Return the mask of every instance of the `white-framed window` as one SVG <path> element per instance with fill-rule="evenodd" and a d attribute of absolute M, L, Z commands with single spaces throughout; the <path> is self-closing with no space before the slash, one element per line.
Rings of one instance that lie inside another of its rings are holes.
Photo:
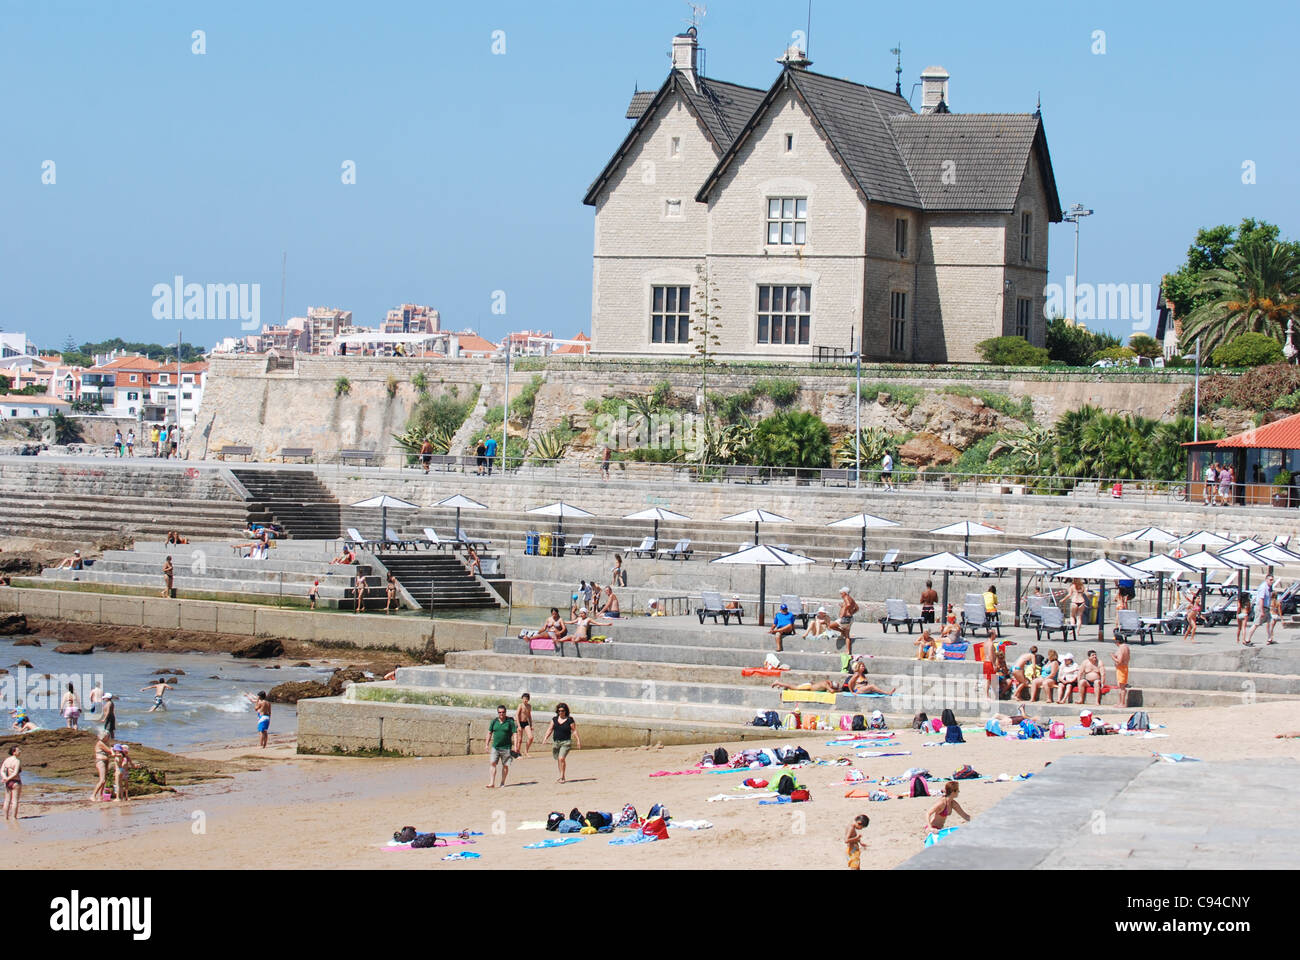
<path fill-rule="evenodd" d="M 908 220 L 905 218 L 896 218 L 896 234 L 895 243 L 896 251 L 900 257 L 906 257 L 908 245 Z"/>
<path fill-rule="evenodd" d="M 690 286 L 653 286 L 652 291 L 651 316 L 651 339 L 652 343 L 686 344 L 690 339 Z"/>
<path fill-rule="evenodd" d="M 159 383 L 165 385 L 169 383 L 169 374 L 164 373 L 159 375 Z"/>
<path fill-rule="evenodd" d="M 891 351 L 895 353 L 901 353 L 906 351 L 906 342 L 907 293 L 899 291 L 892 291 L 890 302 L 890 335 Z"/>
<path fill-rule="evenodd" d="M 194 383 L 194 376 L 191 374 L 184 374 L 181 380 L 185 383 Z"/>
<path fill-rule="evenodd" d="M 664 203 L 664 217 L 670 219 L 677 219 L 682 217 L 682 201 L 679 199 L 666 199 Z"/>
<path fill-rule="evenodd" d="M 1032 261 L 1032 212 L 1022 212 L 1021 217 L 1020 252 L 1021 261 L 1027 263 Z"/>
<path fill-rule="evenodd" d="M 1026 339 L 1030 339 L 1031 328 L 1032 306 L 1033 302 L 1031 298 L 1017 298 L 1016 325 L 1016 335 Z"/>
<path fill-rule="evenodd" d="M 780 345 L 808 345 L 810 341 L 811 311 L 811 286 L 783 285 L 759 285 L 758 290 L 757 343 Z"/>
<path fill-rule="evenodd" d="M 681 155 L 681 138 L 678 136 L 672 136 L 669 141 L 669 158 L 679 158 Z"/>
<path fill-rule="evenodd" d="M 138 376 L 135 374 L 130 374 L 129 378 L 129 382 L 134 383 L 138 382 Z"/>
<path fill-rule="evenodd" d="M 794 149 L 795 139 L 793 133 L 786 133 L 784 136 L 784 149 L 786 153 L 792 153 Z"/>
<path fill-rule="evenodd" d="M 781 198 L 769 198 L 767 216 L 767 244 L 772 245 L 800 245 L 806 243 L 807 217 L 807 198 L 783 197 Z"/>

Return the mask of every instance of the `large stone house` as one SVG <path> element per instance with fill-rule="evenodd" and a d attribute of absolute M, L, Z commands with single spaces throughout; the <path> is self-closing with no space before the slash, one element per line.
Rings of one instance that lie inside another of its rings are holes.
<path fill-rule="evenodd" d="M 814 359 L 822 348 L 855 349 L 874 360 L 927 362 L 979 360 L 974 345 L 985 338 L 1018 334 L 1041 347 L 1045 337 L 1044 309 L 1048 259 L 1048 226 L 1063 217 L 1040 114 L 958 114 L 948 107 L 948 74 L 936 66 L 923 71 L 920 114 L 899 94 L 815 73 L 799 50 L 787 51 L 780 76 L 767 91 L 722 82 L 699 74 L 695 29 L 673 38 L 671 72 L 659 90 L 635 94 L 626 115 L 636 123 L 584 197 L 594 214 L 592 354 L 692 357 L 704 315 L 720 342 L 709 349 L 718 356 L 782 359 Z"/>

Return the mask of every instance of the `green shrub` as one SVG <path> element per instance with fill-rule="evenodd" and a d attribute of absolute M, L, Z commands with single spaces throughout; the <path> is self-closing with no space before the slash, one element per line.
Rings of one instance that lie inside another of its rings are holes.
<path fill-rule="evenodd" d="M 1300 412 L 1300 390 L 1282 396 L 1274 401 L 1272 409 L 1293 413 Z"/>
<path fill-rule="evenodd" d="M 876 383 L 863 383 L 861 399 L 863 403 L 869 403 L 876 402 L 880 394 L 884 393 L 889 395 L 891 404 L 901 405 L 909 413 L 924 399 L 925 391 L 921 388 L 902 384 Z"/>
<path fill-rule="evenodd" d="M 752 457 L 755 463 L 772 466 L 810 469 L 830 466 L 831 448 L 831 436 L 829 428 L 818 416 L 812 413 L 794 411 L 778 413 L 761 421 L 755 428 Z"/>
<path fill-rule="evenodd" d="M 1276 339 L 1260 333 L 1248 332 L 1239 335 L 1231 341 L 1216 349 L 1211 356 L 1215 365 L 1227 367 L 1256 367 L 1268 364 L 1278 364 L 1284 360 L 1282 346 Z"/>
<path fill-rule="evenodd" d="M 352 386 L 350 380 L 344 376 L 339 376 L 334 383 L 334 391 L 336 397 L 341 397 L 350 394 Z"/>
<path fill-rule="evenodd" d="M 785 378 L 763 378 L 755 381 L 751 388 L 751 393 L 758 396 L 767 396 L 777 407 L 784 407 L 789 405 L 798 397 L 799 385 L 796 380 Z"/>
<path fill-rule="evenodd" d="M 1138 355 L 1132 348 L 1120 346 L 1118 347 L 1110 347 L 1095 353 L 1089 358 L 1091 364 L 1099 361 L 1106 360 L 1121 362 L 1134 360 Z"/>
<path fill-rule="evenodd" d="M 1025 338 L 1017 336 L 1004 336 L 981 341 L 976 346 L 977 351 L 986 363 L 1011 366 L 1041 366 L 1047 363 L 1049 359 L 1048 351 L 1043 348 L 1034 347 Z"/>
<path fill-rule="evenodd" d="M 672 386 L 669 380 L 664 380 L 655 385 L 651 393 L 650 398 L 653 408 L 657 410 L 670 409 L 672 405 Z"/>
<path fill-rule="evenodd" d="M 428 382 L 426 374 L 422 371 L 417 371 L 411 378 L 411 384 L 418 393 L 422 394 L 427 392 L 428 386 Z"/>
<path fill-rule="evenodd" d="M 1252 368 L 1237 376 L 1218 374 L 1201 378 L 1200 387 L 1200 411 L 1203 416 L 1221 407 L 1227 407 L 1248 410 L 1271 410 L 1280 398 L 1300 390 L 1300 367 L 1286 362 Z M 1188 386 L 1179 400 L 1179 411 L 1188 414 L 1192 412 L 1194 397 L 1194 386 Z"/>
<path fill-rule="evenodd" d="M 537 394 L 543 381 L 541 375 L 534 375 L 510 404 L 510 419 L 515 422 L 530 422 L 535 408 Z"/>

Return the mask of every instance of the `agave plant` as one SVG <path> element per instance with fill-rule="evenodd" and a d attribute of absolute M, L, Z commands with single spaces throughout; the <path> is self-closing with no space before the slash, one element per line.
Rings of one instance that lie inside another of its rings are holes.
<path fill-rule="evenodd" d="M 861 430 L 858 436 L 858 441 L 860 448 L 860 463 L 865 466 L 879 463 L 887 452 L 895 445 L 893 439 L 888 431 L 880 427 L 869 427 Z M 837 467 L 854 467 L 859 461 L 859 455 L 855 447 L 853 431 L 840 438 L 832 453 Z"/>
<path fill-rule="evenodd" d="M 557 426 L 533 437 L 532 442 L 530 456 L 534 461 L 555 461 L 563 458 L 572 439 L 571 431 Z"/>
<path fill-rule="evenodd" d="M 444 428 L 435 428 L 427 433 L 422 433 L 416 428 L 412 427 L 407 429 L 404 433 L 392 435 L 394 441 L 401 447 L 409 453 L 418 453 L 427 437 L 435 454 L 446 454 L 451 450 L 454 433 Z"/>
<path fill-rule="evenodd" d="M 1010 457 L 1016 472 L 1023 475 L 1036 476 L 1052 471 L 1055 465 L 1054 459 L 1056 443 L 1055 429 L 1043 425 L 1031 424 L 1021 430 L 1003 434 L 990 453 L 990 459 L 1003 452 Z"/>

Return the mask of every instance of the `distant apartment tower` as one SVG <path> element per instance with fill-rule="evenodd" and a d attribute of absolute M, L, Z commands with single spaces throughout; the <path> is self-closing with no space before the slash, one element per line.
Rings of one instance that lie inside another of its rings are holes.
<path fill-rule="evenodd" d="M 261 334 L 258 339 L 257 352 L 264 353 L 273 350 L 280 354 L 293 353 L 310 353 L 312 344 L 308 320 L 304 318 L 293 318 L 284 326 L 264 326 Z"/>
<path fill-rule="evenodd" d="M 303 320 L 310 333 L 310 353 L 320 355 L 328 353 L 333 340 L 353 326 L 352 311 L 318 307 L 309 307 L 307 317 Z M 293 321 L 288 326 L 292 327 Z M 304 318 L 293 318 L 297 320 Z"/>
<path fill-rule="evenodd" d="M 381 333 L 404 333 L 423 334 L 440 332 L 440 316 L 438 311 L 432 307 L 404 302 L 398 307 L 389 310 L 381 326 Z"/>

